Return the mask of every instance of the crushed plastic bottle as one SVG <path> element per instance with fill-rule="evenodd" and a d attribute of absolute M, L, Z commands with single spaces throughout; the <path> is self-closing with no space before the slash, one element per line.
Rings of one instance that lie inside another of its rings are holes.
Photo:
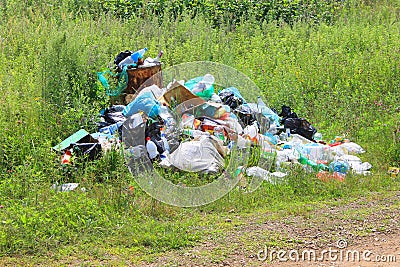
<path fill-rule="evenodd" d="M 336 161 L 334 161 L 329 164 L 329 170 L 332 172 L 337 172 L 343 174 L 347 174 L 347 173 L 349 170 L 349 165 L 346 161 L 338 160 Z"/>
<path fill-rule="evenodd" d="M 67 164 L 71 165 L 71 159 L 72 155 L 70 150 L 67 149 L 65 152 L 65 153 L 61 158 L 61 164 Z"/>
<path fill-rule="evenodd" d="M 211 102 L 219 103 L 222 103 L 222 101 L 220 97 L 218 97 L 220 96 L 214 93 L 211 97 L 210 101 L 211 99 Z"/>
<path fill-rule="evenodd" d="M 287 175 L 286 173 L 278 172 L 274 172 L 272 173 L 262 168 L 257 166 L 254 166 L 247 169 L 246 170 L 246 175 L 251 176 L 253 176 L 261 178 L 266 181 L 272 184 L 276 184 L 280 181 Z"/>
<path fill-rule="evenodd" d="M 329 169 L 326 165 L 321 163 L 317 164 L 316 162 L 309 159 L 300 154 L 300 156 L 298 160 L 301 164 L 309 166 L 315 171 L 317 171 L 317 172 L 321 170 L 326 171 Z"/>
<path fill-rule="evenodd" d="M 314 140 L 317 141 L 321 141 L 322 139 L 322 134 L 318 132 L 316 132 L 313 137 Z"/>

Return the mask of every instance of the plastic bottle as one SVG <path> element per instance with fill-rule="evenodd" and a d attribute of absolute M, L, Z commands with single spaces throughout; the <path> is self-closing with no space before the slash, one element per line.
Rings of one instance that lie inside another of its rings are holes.
<path fill-rule="evenodd" d="M 147 137 L 146 140 L 147 141 L 146 145 L 146 149 L 150 158 L 151 159 L 152 159 L 156 158 L 159 154 L 157 150 L 157 148 L 156 144 L 152 141 L 151 141 L 150 137 Z"/>
<path fill-rule="evenodd" d="M 135 52 L 130 56 L 127 57 L 118 64 L 118 65 L 121 69 L 124 65 L 130 65 L 135 64 L 137 63 L 139 59 L 143 58 L 143 56 L 148 49 L 146 47 Z"/>
<path fill-rule="evenodd" d="M 261 98 L 262 97 L 258 96 L 257 101 L 257 107 L 259 111 L 260 112 L 271 121 L 271 124 L 274 123 L 278 126 L 280 126 L 280 119 L 278 115 L 267 106 Z"/>
<path fill-rule="evenodd" d="M 71 165 L 71 159 L 72 155 L 70 150 L 66 150 L 65 154 L 62 156 L 61 160 L 61 164 L 67 164 Z"/>
<path fill-rule="evenodd" d="M 319 164 L 316 163 L 316 162 L 309 159 L 300 154 L 300 156 L 298 160 L 301 164 L 310 166 L 313 170 L 318 172 L 319 171 L 321 170 L 326 171 L 329 169 L 326 165 L 321 163 Z"/>
<path fill-rule="evenodd" d="M 346 161 L 338 160 L 337 161 L 331 162 L 329 166 L 329 170 L 332 172 L 337 172 L 343 174 L 347 174 L 347 173 L 349 170 L 349 165 Z"/>
<path fill-rule="evenodd" d="M 163 105 L 160 105 L 160 110 L 158 115 L 164 120 L 164 123 L 166 123 L 172 120 L 173 122 L 174 120 L 174 119 L 172 115 L 167 107 Z"/>
<path fill-rule="evenodd" d="M 163 142 L 164 151 L 167 151 L 168 153 L 170 152 L 170 148 L 168 142 L 168 140 L 166 138 L 165 133 L 163 128 L 161 128 L 161 139 Z"/>
<path fill-rule="evenodd" d="M 251 139 L 254 139 L 258 134 L 258 129 L 257 125 L 253 123 L 254 124 L 248 125 L 243 129 L 244 134 L 248 135 Z"/>
<path fill-rule="evenodd" d="M 218 126 L 214 128 L 213 132 L 214 136 L 215 136 L 220 139 L 224 141 L 225 140 L 224 133 L 224 128 L 220 126 Z"/>
<path fill-rule="evenodd" d="M 227 146 L 229 150 L 232 150 L 235 144 L 236 143 L 232 140 L 230 141 L 229 142 Z"/>
<path fill-rule="evenodd" d="M 271 173 L 268 171 L 262 168 L 257 166 L 254 166 L 247 169 L 246 170 L 246 174 L 249 176 L 253 176 L 261 178 L 266 181 L 272 184 L 277 184 L 286 174 L 281 172 L 277 172 Z"/>
<path fill-rule="evenodd" d="M 288 140 L 288 136 L 286 132 L 283 132 L 279 135 L 279 139 L 283 142 L 287 142 Z"/>
<path fill-rule="evenodd" d="M 289 138 L 291 136 L 291 132 L 290 128 L 286 128 L 286 131 L 285 129 L 287 137 Z"/>

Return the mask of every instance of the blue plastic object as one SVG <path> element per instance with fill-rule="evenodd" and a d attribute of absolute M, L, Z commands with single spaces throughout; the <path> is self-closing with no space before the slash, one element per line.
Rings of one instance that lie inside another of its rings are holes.
<path fill-rule="evenodd" d="M 279 116 L 268 107 L 261 98 L 259 95 L 257 103 L 258 110 L 259 109 L 263 115 L 272 121 L 278 126 L 280 126 L 280 120 Z"/>
<path fill-rule="evenodd" d="M 160 112 L 160 103 L 155 99 L 153 94 L 151 92 L 147 92 L 140 95 L 134 99 L 131 103 L 126 106 L 122 113 L 125 117 L 129 117 L 141 111 L 145 113 L 150 117 L 154 119 L 157 117 Z"/>
<path fill-rule="evenodd" d="M 117 122 L 117 123 L 110 125 L 106 127 L 104 127 L 100 129 L 99 130 L 100 133 L 108 134 L 112 135 L 116 134 L 121 126 L 122 126 L 123 122 Z"/>
<path fill-rule="evenodd" d="M 267 137 L 269 142 L 274 145 L 276 145 L 278 143 L 278 139 L 273 134 L 266 132 L 268 133 L 262 134 Z"/>
<path fill-rule="evenodd" d="M 98 79 L 103 87 L 105 88 L 107 95 L 112 96 L 116 96 L 120 95 L 122 91 L 126 89 L 128 82 L 127 66 L 125 66 L 122 71 L 121 73 L 114 73 L 109 70 L 106 70 L 102 72 L 97 72 Z M 105 75 L 109 75 L 109 76 L 114 78 L 117 79 L 117 83 L 115 87 L 110 86 L 110 85 Z"/>
<path fill-rule="evenodd" d="M 346 174 L 348 172 L 349 168 L 349 164 L 347 162 L 343 161 L 333 161 L 335 162 L 331 162 L 329 166 L 329 170 L 332 172 L 338 172 L 344 174 Z"/>

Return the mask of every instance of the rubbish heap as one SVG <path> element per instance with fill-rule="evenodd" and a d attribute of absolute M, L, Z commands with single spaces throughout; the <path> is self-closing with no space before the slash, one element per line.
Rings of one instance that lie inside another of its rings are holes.
<path fill-rule="evenodd" d="M 132 94 L 126 94 L 122 103 L 113 104 L 101 112 L 101 119 L 98 123 L 98 132 L 90 134 L 84 130 L 79 131 L 53 148 L 63 153 L 62 164 L 71 164 L 71 154 L 85 155 L 94 160 L 101 152 L 105 153 L 111 149 L 123 147 L 125 155 L 132 173 L 138 173 L 157 162 L 158 166 L 189 172 L 208 173 L 220 173 L 224 168 L 224 162 L 234 148 L 241 149 L 258 148 L 262 155 L 269 155 L 274 159 L 272 173 L 258 166 L 243 166 L 239 169 L 248 176 L 257 176 L 271 182 L 270 175 L 282 179 L 286 174 L 282 172 L 294 164 L 302 165 L 305 171 L 315 172 L 317 177 L 323 181 L 333 179 L 344 181 L 346 174 L 351 171 L 358 174 L 368 174 L 372 167 L 370 163 L 362 161 L 355 155 L 366 152 L 357 144 L 339 136 L 330 141 L 324 141 L 321 134 L 305 119 L 300 117 L 288 106 L 282 106 L 280 114 L 266 105 L 260 96 L 255 103 L 248 103 L 236 87 L 227 87 L 217 91 L 214 87 L 216 82 L 212 74 L 204 72 L 204 76 L 196 77 L 186 81 L 171 81 L 165 88 L 150 79 L 138 90 L 134 90 Z M 162 52 L 155 58 L 142 59 L 147 48 L 134 52 L 126 51 L 119 54 L 114 61 L 119 74 L 111 74 L 119 80 L 113 90 L 104 75 L 108 72 L 98 73 L 99 80 L 110 96 L 117 97 L 127 88 L 130 77 L 121 79 L 130 69 L 141 70 L 161 65 Z"/>

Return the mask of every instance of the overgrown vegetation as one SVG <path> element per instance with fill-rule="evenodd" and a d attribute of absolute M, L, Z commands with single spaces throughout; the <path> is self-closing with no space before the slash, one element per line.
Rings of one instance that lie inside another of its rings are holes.
<path fill-rule="evenodd" d="M 259 210 L 278 210 L 299 203 L 310 203 L 366 194 L 370 191 L 398 189 L 398 182 L 385 175 L 388 166 L 399 166 L 400 40 L 399 1 L 376 2 L 308 1 L 229 1 L 65 1 L 10 1 L 0 1 L 0 126 L 1 130 L 0 141 L 0 255 L 28 255 L 37 253 L 60 256 L 79 253 L 70 250 L 73 246 L 81 248 L 84 254 L 133 252 L 134 261 L 151 254 L 194 244 L 204 233 L 198 229 L 193 229 L 192 225 L 213 224 L 219 215 L 234 209 L 244 213 Z M 80 128 L 95 131 L 94 122 L 100 109 L 108 106 L 108 98 L 96 82 L 96 72 L 106 67 L 120 50 L 141 48 L 145 45 L 153 55 L 163 48 L 165 66 L 196 60 L 216 61 L 234 67 L 249 76 L 260 88 L 269 105 L 278 109 L 284 104 L 291 105 L 299 115 L 308 119 L 328 140 L 337 135 L 345 135 L 368 150 L 363 159 L 372 163 L 374 175 L 370 177 L 349 176 L 344 184 L 322 183 L 312 175 L 294 170 L 287 183 L 277 186 L 264 183 L 255 193 L 248 194 L 236 189 L 224 198 L 203 208 L 181 209 L 167 206 L 153 200 L 138 188 L 124 164 L 123 156 L 118 152 L 107 154 L 98 161 L 84 163 L 68 170 L 62 170 L 57 156 L 50 148 Z M 49 187 L 55 182 L 79 182 L 86 190 L 62 194 L 53 192 Z"/>

